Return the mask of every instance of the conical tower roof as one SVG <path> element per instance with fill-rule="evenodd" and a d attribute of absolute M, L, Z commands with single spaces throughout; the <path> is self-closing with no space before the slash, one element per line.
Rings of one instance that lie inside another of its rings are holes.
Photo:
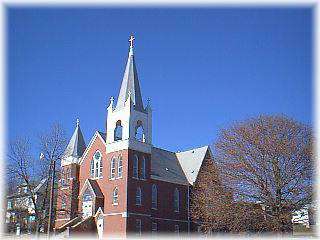
<path fill-rule="evenodd" d="M 79 120 L 77 119 L 76 129 L 75 130 L 72 136 L 64 153 L 64 157 L 68 157 L 72 156 L 73 157 L 78 158 L 82 156 L 86 148 L 86 145 L 84 140 L 83 135 L 80 128 Z"/>
<path fill-rule="evenodd" d="M 116 109 L 120 109 L 120 108 L 124 107 L 126 101 L 129 96 L 130 96 L 131 100 L 135 106 L 135 110 L 144 111 L 142 97 L 141 93 L 140 88 L 137 71 L 135 63 L 134 55 L 133 50 L 133 42 L 134 38 L 135 37 L 131 36 L 129 41 L 131 42 L 130 47 L 129 54 L 124 74 L 117 102 Z"/>

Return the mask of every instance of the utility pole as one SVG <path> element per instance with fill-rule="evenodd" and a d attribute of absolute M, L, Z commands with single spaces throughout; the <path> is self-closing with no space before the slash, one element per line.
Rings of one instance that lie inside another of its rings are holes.
<path fill-rule="evenodd" d="M 55 171 L 55 159 L 53 159 L 52 162 L 51 182 L 50 202 L 49 209 L 48 229 L 47 230 L 48 237 L 50 237 L 50 233 L 52 226 L 53 215 L 53 211 L 54 205 L 53 207 L 54 199 L 54 189 Z"/>
<path fill-rule="evenodd" d="M 51 172 L 51 187 L 49 205 L 49 214 L 47 230 L 47 234 L 48 238 L 50 237 L 50 233 L 52 226 L 54 203 L 54 188 L 55 174 L 55 170 L 56 160 L 55 158 L 51 158 L 51 162 L 49 170 L 49 175 L 48 173 L 49 177 Z M 44 160 L 45 157 L 43 153 L 40 154 L 40 159 L 43 160 Z"/>

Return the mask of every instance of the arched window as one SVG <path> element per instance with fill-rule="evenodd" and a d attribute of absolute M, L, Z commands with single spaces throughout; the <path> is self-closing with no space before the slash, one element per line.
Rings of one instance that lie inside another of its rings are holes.
<path fill-rule="evenodd" d="M 138 164 L 139 160 L 137 155 L 134 155 L 133 170 L 133 176 L 134 178 L 138 178 Z"/>
<path fill-rule="evenodd" d="M 141 172 L 141 178 L 144 179 L 146 178 L 146 161 L 144 156 L 142 157 Z"/>
<path fill-rule="evenodd" d="M 102 158 L 100 158 L 99 163 L 99 177 L 102 177 L 103 164 L 102 163 Z"/>
<path fill-rule="evenodd" d="M 122 158 L 123 157 L 119 156 L 118 163 L 118 178 L 121 178 L 122 176 L 123 165 Z"/>
<path fill-rule="evenodd" d="M 119 120 L 116 122 L 116 126 L 114 132 L 114 141 L 122 140 L 122 128 L 123 128 L 121 124 L 121 121 Z"/>
<path fill-rule="evenodd" d="M 136 191 L 136 205 L 141 205 L 142 199 L 142 192 L 140 187 L 138 187 Z"/>
<path fill-rule="evenodd" d="M 116 186 L 113 191 L 113 198 L 112 203 L 115 205 L 119 204 L 118 203 L 118 189 Z"/>
<path fill-rule="evenodd" d="M 95 177 L 96 177 L 100 176 L 98 174 L 100 173 L 98 172 L 99 166 L 99 161 L 95 160 Z"/>
<path fill-rule="evenodd" d="M 179 204 L 179 200 L 180 202 L 179 198 L 180 198 L 179 194 L 179 190 L 176 188 L 175 187 L 174 194 L 174 210 L 175 212 L 179 212 L 179 206 L 180 208 Z"/>
<path fill-rule="evenodd" d="M 113 179 L 115 178 L 115 167 L 116 161 L 115 163 L 116 159 L 114 158 L 112 158 L 110 165 L 110 178 Z"/>
<path fill-rule="evenodd" d="M 152 207 L 153 209 L 157 209 L 157 187 L 154 183 L 152 186 Z"/>
<path fill-rule="evenodd" d="M 94 163 L 94 159 L 92 159 L 90 163 L 90 175 L 93 179 L 95 170 Z"/>
<path fill-rule="evenodd" d="M 143 126 L 141 121 L 139 120 L 137 123 L 135 131 L 135 137 L 138 141 L 145 142 L 145 136 Z"/>
<path fill-rule="evenodd" d="M 103 167 L 102 162 L 102 156 L 99 150 L 97 150 L 94 155 L 93 158 L 90 163 L 90 175 L 93 179 L 94 178 L 102 177 L 102 171 Z"/>
<path fill-rule="evenodd" d="M 61 210 L 66 210 L 66 201 L 67 201 L 65 196 L 61 196 Z"/>

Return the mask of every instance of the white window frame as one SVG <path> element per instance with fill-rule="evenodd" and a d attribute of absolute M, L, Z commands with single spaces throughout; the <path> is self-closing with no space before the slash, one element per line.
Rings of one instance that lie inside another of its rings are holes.
<path fill-rule="evenodd" d="M 102 162 L 103 160 L 102 155 L 100 151 L 101 150 L 96 150 L 94 154 L 90 163 L 90 177 L 94 179 L 98 179 L 103 177 L 103 173 L 102 175 L 103 170 L 103 166 Z M 99 158 L 96 158 L 96 154 L 99 153 Z"/>
<path fill-rule="evenodd" d="M 99 176 L 99 170 L 98 172 L 99 168 L 99 160 L 98 162 L 95 158 L 94 162 L 95 160 L 95 178 L 98 178 Z"/>
<path fill-rule="evenodd" d="M 122 178 L 123 174 L 123 165 L 122 156 L 119 156 L 118 161 L 118 178 Z"/>
<path fill-rule="evenodd" d="M 116 122 L 116 126 L 114 130 L 114 141 L 121 141 L 123 138 L 123 128 L 121 120 L 119 120 Z M 120 131 L 120 136 L 118 136 L 118 131 Z"/>
<path fill-rule="evenodd" d="M 152 187 L 152 209 L 157 209 L 158 201 L 157 203 L 158 197 L 158 190 L 156 184 L 153 184 Z"/>
<path fill-rule="evenodd" d="M 115 179 L 116 173 L 116 159 L 114 156 L 111 160 L 110 165 L 110 179 L 113 180 Z"/>
<path fill-rule="evenodd" d="M 10 209 L 8 210 L 12 209 L 12 201 L 10 199 L 7 203 L 7 209 Z"/>
<path fill-rule="evenodd" d="M 134 178 L 138 179 L 139 175 L 139 159 L 137 155 L 135 153 L 133 163 L 133 178 Z"/>
<path fill-rule="evenodd" d="M 118 205 L 119 199 L 119 191 L 118 187 L 115 187 L 113 191 L 112 198 L 112 205 Z"/>
<path fill-rule="evenodd" d="M 179 212 L 180 210 L 180 193 L 178 189 L 179 188 L 175 188 L 174 193 L 174 210 L 175 212 Z"/>
<path fill-rule="evenodd" d="M 90 174 L 91 178 L 94 178 L 95 174 L 95 163 L 93 158 L 90 162 Z"/>
<path fill-rule="evenodd" d="M 152 222 L 152 229 L 151 230 L 152 234 L 154 234 L 158 231 L 158 227 L 157 222 Z"/>
<path fill-rule="evenodd" d="M 103 172 L 103 168 L 102 157 L 100 157 L 99 164 L 99 174 L 98 175 L 100 179 L 103 175 L 102 172 Z"/>
<path fill-rule="evenodd" d="M 63 196 L 61 198 L 61 210 L 66 210 L 67 207 L 66 198 L 67 197 Z"/>
<path fill-rule="evenodd" d="M 135 202 L 136 206 L 141 206 L 142 204 L 142 191 L 140 187 L 137 187 L 136 192 L 135 198 Z"/>

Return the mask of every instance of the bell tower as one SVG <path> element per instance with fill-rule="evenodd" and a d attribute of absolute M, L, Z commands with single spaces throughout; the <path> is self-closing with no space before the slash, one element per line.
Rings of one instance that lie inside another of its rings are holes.
<path fill-rule="evenodd" d="M 75 130 L 66 148 L 61 161 L 61 172 L 59 182 L 57 201 L 55 227 L 59 227 L 68 221 L 74 218 L 78 215 L 78 205 L 79 183 L 80 185 L 79 178 L 80 164 L 81 158 L 86 148 L 86 146 L 82 132 L 80 128 L 80 124 L 79 119 L 77 119 L 76 126 Z"/>
<path fill-rule="evenodd" d="M 112 96 L 110 99 L 110 103 L 107 109 L 108 113 L 106 130 L 107 134 L 106 140 L 107 148 L 107 152 L 112 152 L 126 149 L 130 149 L 142 152 L 149 153 L 151 152 L 152 138 L 152 113 L 149 100 L 146 107 L 144 107 L 142 99 L 134 55 L 133 43 L 135 39 L 132 35 L 129 40 L 130 44 L 129 53 L 127 62 L 120 90 L 116 105 Z"/>

